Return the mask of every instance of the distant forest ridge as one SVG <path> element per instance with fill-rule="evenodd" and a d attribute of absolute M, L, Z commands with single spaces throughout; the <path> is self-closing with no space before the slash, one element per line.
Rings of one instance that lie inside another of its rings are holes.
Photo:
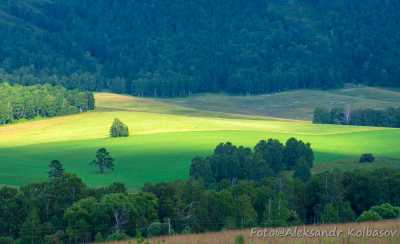
<path fill-rule="evenodd" d="M 251 0 L 192 0 L 188 1 L 174 0 L 165 1 L 147 0 L 128 1 L 98 0 L 7 0 L 0 3 L 0 79 L 27 85 L 47 83 L 86 90 L 110 90 L 114 92 L 143 96 L 175 97 L 201 92 L 226 92 L 236 94 L 257 94 L 303 88 L 337 88 L 348 82 L 377 86 L 400 86 L 400 31 L 399 27 L 400 11 L 400 0 L 302 0 Z"/>

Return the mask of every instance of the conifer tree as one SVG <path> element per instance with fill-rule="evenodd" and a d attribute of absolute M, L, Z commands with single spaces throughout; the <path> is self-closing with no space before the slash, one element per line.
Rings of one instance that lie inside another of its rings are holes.
<path fill-rule="evenodd" d="M 96 159 L 91 162 L 91 164 L 97 166 L 99 169 L 101 174 L 103 174 L 107 169 L 112 170 L 114 169 L 114 160 L 110 155 L 110 153 L 104 148 L 100 148 L 102 149 L 97 150 L 96 155 Z"/>
<path fill-rule="evenodd" d="M 50 169 L 48 173 L 49 174 L 49 178 L 53 178 L 60 177 L 64 174 L 64 170 L 63 166 L 60 161 L 56 160 L 54 160 L 50 162 L 49 167 Z"/>

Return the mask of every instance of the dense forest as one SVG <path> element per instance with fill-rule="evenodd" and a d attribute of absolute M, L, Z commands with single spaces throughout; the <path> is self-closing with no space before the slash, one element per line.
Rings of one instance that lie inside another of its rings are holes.
<path fill-rule="evenodd" d="M 294 176 L 304 181 L 308 180 L 311 176 L 310 170 L 313 166 L 314 160 L 314 153 L 309 143 L 305 143 L 294 138 L 289 138 L 284 145 L 278 140 L 270 139 L 268 141 L 262 140 L 257 143 L 253 151 L 250 147 L 236 146 L 228 142 L 217 146 L 214 151 L 213 155 L 205 158 L 197 157 L 193 159 L 190 169 L 190 176 L 197 180 L 201 179 L 206 186 L 211 186 L 223 181 L 234 183 L 240 180 L 248 180 L 259 181 L 267 177 L 276 176 L 286 170 L 294 170 Z"/>
<path fill-rule="evenodd" d="M 349 107 L 345 109 L 345 108 L 336 107 L 331 109 L 319 108 L 315 108 L 313 116 L 313 123 L 318 124 L 332 124 L 351 125 L 370 126 L 389 127 L 400 128 L 400 107 L 396 108 L 388 108 L 384 110 L 372 109 L 361 109 L 353 110 Z"/>
<path fill-rule="evenodd" d="M 142 189 L 130 194 L 123 184 L 115 183 L 107 187 L 95 188 L 87 187 L 80 178 L 75 175 L 65 172 L 61 162 L 54 160 L 49 165 L 49 179 L 44 182 L 35 183 L 18 188 L 4 186 L 0 188 L 0 243 L 85 243 L 95 240 L 115 240 L 133 237 L 138 238 L 177 233 L 194 233 L 263 226 L 270 227 L 320 223 L 336 223 L 356 221 L 366 221 L 396 218 L 400 215 L 400 195 L 400 171 L 396 169 L 381 169 L 343 172 L 333 171 L 313 175 L 306 179 L 300 179 L 289 174 L 292 170 L 283 172 L 279 170 L 265 177 L 253 181 L 249 176 L 233 181 L 230 175 L 221 175 L 220 179 L 209 185 L 200 174 L 193 175 L 190 180 L 152 184 L 146 184 Z M 297 162 L 302 162 L 302 153 L 293 158 L 293 152 L 302 152 L 305 144 L 292 138 L 286 145 L 278 146 L 278 140 L 261 141 L 255 148 L 255 154 L 265 158 L 258 162 L 267 166 L 276 165 L 265 159 L 275 156 L 277 146 L 286 148 L 283 155 L 288 155 Z M 245 147 L 234 147 L 230 142 L 217 146 L 213 155 L 209 157 L 217 165 L 227 164 L 226 158 L 244 158 L 249 157 L 239 152 Z M 235 169 L 238 165 L 236 160 L 231 160 L 228 168 Z M 192 173 L 200 169 L 191 169 Z"/>
<path fill-rule="evenodd" d="M 81 92 L 77 90 L 68 90 L 60 86 L 42 85 L 25 86 L 17 85 L 11 85 L 7 83 L 0 83 L 0 125 L 9 123 L 23 119 L 29 120 L 42 117 L 55 117 L 53 116 L 72 114 L 93 110 L 95 106 L 95 102 L 93 94 L 90 92 Z"/>
<path fill-rule="evenodd" d="M 255 94 L 302 88 L 334 88 L 348 82 L 382 86 L 400 86 L 400 52 L 398 48 L 400 41 L 400 2 L 396 0 L 302 0 L 223 0 L 160 1 L 152 0 L 123 1 L 105 0 L 7 0 L 0 3 L 0 76 L 9 81 L 24 84 L 48 83 L 87 90 L 111 90 L 116 92 L 147 96 L 182 96 L 198 92 L 217 92 L 222 91 L 239 94 Z"/>

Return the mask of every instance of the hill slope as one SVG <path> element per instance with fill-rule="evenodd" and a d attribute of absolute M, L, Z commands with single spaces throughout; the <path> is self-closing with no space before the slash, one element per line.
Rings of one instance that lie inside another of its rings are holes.
<path fill-rule="evenodd" d="M 96 96 L 98 107 L 96 111 L 69 116 L 9 125 L 0 127 L 0 180 L 1 184 L 21 185 L 46 179 L 48 163 L 54 159 L 61 160 L 68 171 L 76 173 L 84 179 L 88 184 L 97 186 L 109 184 L 116 181 L 125 183 L 131 190 L 141 186 L 145 183 L 187 178 L 191 158 L 195 156 L 209 154 L 218 143 L 228 141 L 241 145 L 254 146 L 260 139 L 273 138 L 284 140 L 293 136 L 311 142 L 316 154 L 317 165 L 342 160 L 354 161 L 361 153 L 371 152 L 380 158 L 400 158 L 400 152 L 397 147 L 400 129 L 343 126 L 329 125 L 314 125 L 307 121 L 287 120 L 265 117 L 244 116 L 222 113 L 214 113 L 183 107 L 157 100 L 139 98 L 99 92 Z M 101 175 L 88 163 L 95 158 L 95 151 L 101 147 L 106 147 L 116 159 L 116 168 L 114 172 Z M 114 118 L 118 118 L 129 125 L 132 137 L 114 139 L 108 138 L 108 131 Z M 346 163 L 334 164 L 339 167 L 346 167 Z"/>
<path fill-rule="evenodd" d="M 370 108 L 383 109 L 389 107 L 398 107 L 400 104 L 400 91 L 369 87 L 354 87 L 350 88 L 324 91 L 318 90 L 298 90 L 266 95 L 252 96 L 236 96 L 207 94 L 175 99 L 163 100 L 184 107 L 209 111 L 216 111 L 220 112 L 267 116 L 283 118 L 312 120 L 313 110 L 317 107 L 323 107 L 328 108 L 349 106 L 353 109 L 364 108 Z"/>
<path fill-rule="evenodd" d="M 248 1 L 236 0 L 213 1 L 207 0 L 185 1 L 178 0 L 162 1 L 154 0 L 138 1 L 84 0 L 55 1 L 51 0 L 14 0 L 0 1 L 0 75 L 11 81 L 25 84 L 44 83 L 60 84 L 69 88 L 75 87 L 94 90 L 109 89 L 115 92 L 137 95 L 170 97 L 202 92 L 216 92 L 221 91 L 238 94 L 256 94 L 307 88 L 336 88 L 347 82 L 386 86 L 399 86 L 400 74 L 399 63 L 400 53 L 397 47 L 400 40 L 398 24 L 400 6 L 398 0 L 367 0 L 361 1 L 333 0 L 307 0 L 303 1 L 261 0 Z"/>

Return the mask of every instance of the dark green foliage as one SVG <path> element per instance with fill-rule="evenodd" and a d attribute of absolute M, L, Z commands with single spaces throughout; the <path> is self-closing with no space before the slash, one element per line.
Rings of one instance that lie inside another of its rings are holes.
<path fill-rule="evenodd" d="M 163 229 L 164 229 L 163 224 L 159 222 L 155 222 L 157 223 L 153 223 L 148 227 L 147 231 L 147 235 L 150 237 L 157 236 L 159 236 L 163 234 Z M 168 234 L 166 233 L 164 233 L 164 234 Z"/>
<path fill-rule="evenodd" d="M 254 151 L 255 157 L 258 161 L 259 160 L 263 161 L 263 163 L 268 165 L 275 174 L 279 174 L 284 168 L 285 170 L 285 166 L 283 162 L 284 154 L 284 145 L 278 140 L 269 139 L 267 142 L 263 140 L 261 141 L 255 146 Z"/>
<path fill-rule="evenodd" d="M 393 206 L 389 203 L 385 203 L 383 204 L 375 206 L 374 206 L 369 210 L 375 212 L 384 219 L 394 219 L 400 217 L 400 207 L 397 207 Z"/>
<path fill-rule="evenodd" d="M 382 217 L 377 213 L 373 211 L 367 210 L 369 211 L 364 211 L 357 219 L 356 221 L 359 222 L 376 221 L 382 220 Z"/>
<path fill-rule="evenodd" d="M 20 236 L 22 243 L 32 243 L 30 244 L 42 243 L 43 233 L 44 229 L 42 228 L 44 227 L 40 222 L 39 215 L 36 209 L 32 209 L 26 218 L 25 221 L 21 227 Z"/>
<path fill-rule="evenodd" d="M 344 223 L 353 221 L 355 216 L 354 212 L 351 207 L 349 202 L 344 202 L 340 201 L 340 202 L 329 203 L 325 205 L 325 206 L 321 215 L 321 222 L 324 223 Z"/>
<path fill-rule="evenodd" d="M 0 6 L 0 15 L 5 16 L 0 29 L 0 75 L 11 82 L 26 84 L 46 83 L 63 85 L 68 88 L 77 88 L 95 90 L 107 89 L 111 91 L 150 96 L 181 96 L 203 91 L 225 91 L 233 93 L 250 94 L 272 92 L 298 88 L 335 88 L 341 86 L 343 81 L 383 86 L 388 85 L 399 86 L 400 72 L 398 65 L 400 58 L 397 48 L 400 38 L 397 21 L 400 17 L 398 1 L 394 0 L 383 1 L 377 0 L 354 1 L 338 0 L 333 1 L 323 0 L 289 1 L 274 0 L 268 1 L 242 1 L 238 0 L 216 1 L 189 1 L 171 0 L 167 2 L 154 0 L 140 1 L 79 0 L 57 1 L 17 1 L 4 1 Z"/>
<path fill-rule="evenodd" d="M 330 110 L 321 108 L 316 108 L 314 112 L 313 119 L 313 123 L 320 124 L 340 124 L 353 125 L 368 126 L 391 127 L 400 128 L 400 107 L 398 108 L 388 108 L 384 110 L 366 109 L 360 109 L 354 110 L 338 108 L 334 108 Z"/>
<path fill-rule="evenodd" d="M 95 100 L 94 96 L 92 92 L 86 92 L 87 102 L 87 110 L 94 110 L 95 108 Z"/>
<path fill-rule="evenodd" d="M 19 189 L 8 187 L 2 187 L 0 190 L 0 236 L 10 236 L 16 238 L 19 232 L 19 228 L 25 220 L 27 214 L 27 210 L 25 206 L 23 197 L 18 190 Z"/>
<path fill-rule="evenodd" d="M 255 226 L 257 222 L 256 221 L 257 217 L 256 212 L 249 196 L 245 195 L 240 195 L 235 199 L 234 203 L 234 209 L 236 209 L 235 220 L 236 218 L 236 226 L 240 228 L 248 228 L 252 226 Z"/>
<path fill-rule="evenodd" d="M 0 244 L 16 244 L 16 242 L 13 238 L 9 237 L 0 237 Z"/>
<path fill-rule="evenodd" d="M 293 170 L 298 164 L 302 163 L 306 166 L 310 168 L 314 167 L 313 166 L 314 160 L 314 154 L 310 144 L 308 143 L 306 144 L 300 140 L 298 140 L 294 138 L 291 138 L 287 140 L 283 153 L 284 153 L 283 162 L 285 165 L 286 169 Z"/>
<path fill-rule="evenodd" d="M 49 169 L 50 169 L 48 173 L 49 177 L 49 178 L 53 178 L 60 177 L 64 174 L 64 170 L 63 166 L 61 162 L 57 160 L 52 160 L 49 165 Z"/>
<path fill-rule="evenodd" d="M 96 159 L 91 162 L 92 165 L 94 165 L 99 168 L 100 173 L 102 174 L 107 170 L 113 170 L 114 168 L 114 162 L 115 160 L 111 157 L 109 152 L 104 148 L 101 148 L 97 150 L 96 155 Z"/>
<path fill-rule="evenodd" d="M 128 137 L 129 135 L 129 130 L 128 126 L 118 119 L 114 119 L 113 123 L 110 129 L 110 136 L 113 137 Z"/>
<path fill-rule="evenodd" d="M 213 155 L 205 158 L 197 157 L 193 159 L 190 169 L 190 176 L 194 179 L 201 179 L 208 186 L 218 183 L 224 180 L 228 180 L 230 184 L 234 184 L 239 180 L 252 180 L 259 181 L 266 177 L 278 175 L 284 170 L 290 170 L 297 169 L 296 177 L 306 180 L 310 177 L 309 169 L 313 167 L 314 158 L 314 154 L 310 144 L 306 144 L 294 138 L 290 138 L 284 146 L 279 140 L 269 139 L 268 141 L 262 140 L 255 146 L 254 150 L 240 146 L 238 147 L 229 142 L 219 144 L 215 149 Z"/>
<path fill-rule="evenodd" d="M 357 215 L 359 221 L 371 221 L 395 218 L 400 215 L 400 208 L 394 205 L 399 202 L 399 187 L 400 171 L 396 169 L 379 169 L 371 171 L 340 172 L 336 171 L 313 175 L 309 181 L 303 182 L 288 176 L 271 176 L 257 182 L 240 180 L 233 186 L 229 180 L 224 180 L 216 185 L 207 187 L 200 181 L 188 180 L 148 185 L 134 193 L 126 193 L 124 185 L 116 184 L 99 189 L 88 188 L 78 177 L 67 173 L 60 177 L 50 179 L 49 181 L 25 186 L 18 189 L 4 187 L 0 188 L 0 235 L 7 241 L 20 239 L 22 243 L 56 243 L 60 241 L 71 243 L 86 243 L 104 239 L 117 240 L 136 237 L 141 240 L 145 237 L 174 233 L 202 232 L 263 226 L 285 226 L 322 223 L 339 223 L 353 221 Z"/>
<path fill-rule="evenodd" d="M 373 154 L 369 153 L 364 153 L 366 154 L 362 154 L 359 160 L 360 163 L 371 163 L 375 161 L 375 156 L 374 158 Z"/>
<path fill-rule="evenodd" d="M 268 201 L 265 207 L 264 220 L 264 224 L 265 226 L 274 227 L 286 226 L 290 225 L 290 221 L 293 217 L 293 213 L 290 209 L 287 201 L 283 193 L 278 193 L 277 195 L 272 198 L 274 199 L 268 199 Z M 298 217 L 294 217 L 295 220 Z"/>
<path fill-rule="evenodd" d="M 126 234 L 122 232 L 115 232 L 111 234 L 105 239 L 108 241 L 116 241 L 127 240 L 131 238 Z"/>
<path fill-rule="evenodd" d="M 243 235 L 239 235 L 235 237 L 234 244 L 245 244 L 245 237 L 244 239 Z"/>
<path fill-rule="evenodd" d="M 103 236 L 99 231 L 97 234 L 96 232 L 95 239 L 94 237 L 95 242 L 101 242 L 105 241 L 105 240 Z"/>
<path fill-rule="evenodd" d="M 294 177 L 299 179 L 305 182 L 309 180 L 311 177 L 311 171 L 309 167 L 307 165 L 305 161 L 300 161 L 295 168 L 294 175 Z"/>
<path fill-rule="evenodd" d="M 81 92 L 74 90 L 67 90 L 59 86 L 43 85 L 28 86 L 10 85 L 7 83 L 0 83 L 0 125 L 9 123 L 23 119 L 27 119 L 29 120 L 40 117 L 55 117 L 53 116 L 72 114 L 82 112 L 94 109 L 94 98 L 92 93 L 86 92 Z"/>
<path fill-rule="evenodd" d="M 316 124 L 330 124 L 331 122 L 331 115 L 329 110 L 324 108 L 315 108 L 313 115 L 313 123 Z"/>

